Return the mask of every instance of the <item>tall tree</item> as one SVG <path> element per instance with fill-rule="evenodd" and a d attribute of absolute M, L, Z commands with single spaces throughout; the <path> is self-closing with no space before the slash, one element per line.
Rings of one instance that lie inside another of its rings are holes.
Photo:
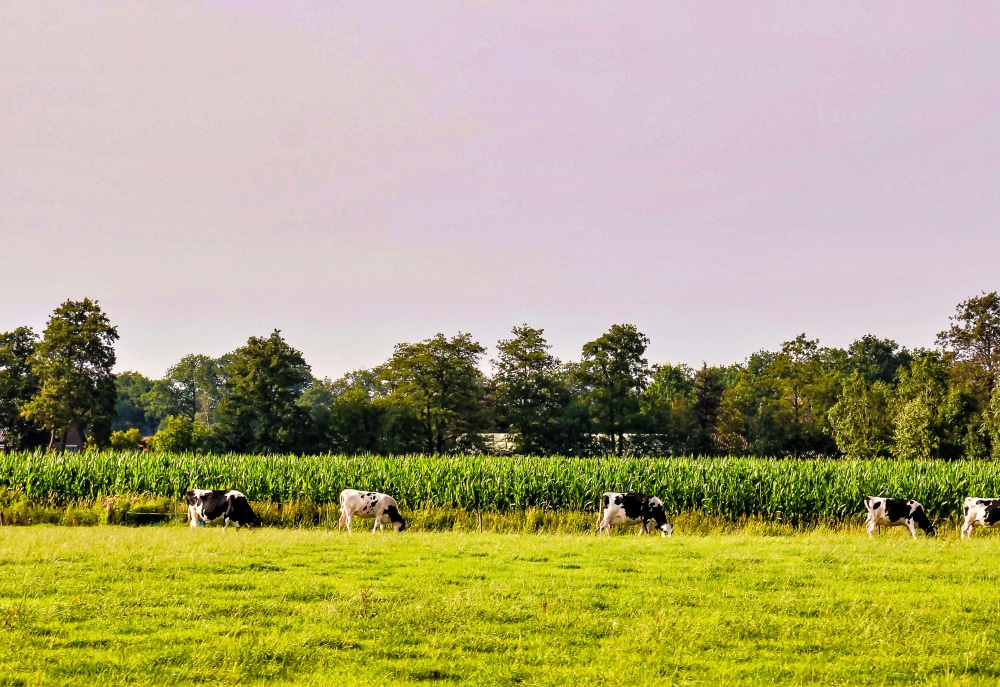
<path fill-rule="evenodd" d="M 424 450 L 428 453 L 444 453 L 459 448 L 470 448 L 478 442 L 477 434 L 484 426 L 483 400 L 485 395 L 486 381 L 477 364 L 485 349 L 468 334 L 460 332 L 449 340 L 442 333 L 418 343 L 403 343 L 396 346 L 392 357 L 384 368 L 383 377 L 394 398 L 410 406 L 421 424 L 424 438 Z"/>
<path fill-rule="evenodd" d="M 892 445 L 893 417 L 891 408 L 892 390 L 886 382 L 879 378 L 872 381 L 862 372 L 856 371 L 845 380 L 838 402 L 829 410 L 829 420 L 837 446 L 844 456 L 854 459 L 864 459 L 888 456 Z"/>
<path fill-rule="evenodd" d="M 909 369 L 901 372 L 896 393 L 893 445 L 892 452 L 897 458 L 914 459 L 940 458 L 951 459 L 985 453 L 989 447 L 980 444 L 977 436 L 981 425 L 974 396 L 967 385 L 953 382 L 946 357 L 938 352 L 928 351 L 916 351 Z"/>
<path fill-rule="evenodd" d="M 692 389 L 694 400 L 692 409 L 697 428 L 691 440 L 691 453 L 710 455 L 717 452 L 716 429 L 726 386 L 726 369 L 704 364 L 694 375 Z"/>
<path fill-rule="evenodd" d="M 310 370 L 300 352 L 287 344 L 277 329 L 269 337 L 251 337 L 246 344 L 229 355 L 225 371 L 226 375 L 218 408 L 218 434 L 232 450 L 259 452 L 285 452 L 301 450 L 302 437 L 306 435 L 309 412 L 297 402 L 312 381 Z"/>
<path fill-rule="evenodd" d="M 845 366 L 844 353 L 837 349 L 820 348 L 817 340 L 808 340 L 804 334 L 783 344 L 779 352 L 761 351 L 751 355 L 747 362 L 730 373 L 733 380 L 724 393 L 720 414 L 722 427 L 719 433 L 727 449 L 740 452 L 737 436 L 745 437 L 745 451 L 760 455 L 793 455 L 816 454 L 829 455 L 836 452 L 836 445 L 831 436 L 827 412 L 836 403 L 842 371 Z"/>
<path fill-rule="evenodd" d="M 298 402 L 310 413 L 311 440 L 311 450 L 317 452 L 336 452 L 346 454 L 375 453 L 380 451 L 380 431 L 382 427 L 383 409 L 376 402 L 376 384 L 371 383 L 372 371 L 364 370 L 350 373 L 335 381 L 329 379 L 315 380 Z"/>
<path fill-rule="evenodd" d="M 685 364 L 657 366 L 652 375 L 652 379 L 641 397 L 640 404 L 645 430 L 659 440 L 651 443 L 650 447 L 654 452 L 678 455 L 693 453 L 699 431 L 699 418 L 696 409 L 698 396 L 695 390 L 695 372 Z"/>
<path fill-rule="evenodd" d="M 770 369 L 780 391 L 787 429 L 786 448 L 795 455 L 810 453 L 828 454 L 836 450 L 828 432 L 827 411 L 835 404 L 838 391 L 839 373 L 824 361 L 827 349 L 820 349 L 817 340 L 809 340 L 803 333 L 793 340 L 783 343 L 780 353 L 775 357 Z"/>
<path fill-rule="evenodd" d="M 200 420 L 207 425 L 211 425 L 219 398 L 219 389 L 221 385 L 221 370 L 218 361 L 208 356 L 195 354 L 190 354 L 183 357 L 179 362 L 168 369 L 166 377 L 180 405 L 192 420 Z"/>
<path fill-rule="evenodd" d="M 551 346 L 544 337 L 544 330 L 523 325 L 512 329 L 513 338 L 498 342 L 498 358 L 492 361 L 495 372 L 492 381 L 492 388 L 498 414 L 509 424 L 516 437 L 516 450 L 521 453 L 542 454 L 554 452 L 560 443 L 560 419 L 568 401 L 568 392 L 559 375 L 560 361 L 549 353 Z"/>
<path fill-rule="evenodd" d="M 186 416 L 192 421 L 200 421 L 208 427 L 214 422 L 222 384 L 225 357 L 217 360 L 205 355 L 189 354 L 168 369 L 164 378 L 153 382 L 151 387 L 142 397 L 143 404 L 148 414 L 158 422 L 162 422 L 167 416 Z"/>
<path fill-rule="evenodd" d="M 1000 460 L 1000 385 L 997 385 L 992 392 L 989 406 L 984 414 L 983 425 L 983 430 L 988 437 L 991 445 L 990 457 L 994 460 Z"/>
<path fill-rule="evenodd" d="M 970 363 L 981 371 L 978 381 L 986 401 L 996 384 L 1000 375 L 1000 297 L 995 291 L 971 298 L 958 305 L 956 315 L 950 318 L 951 324 L 948 330 L 938 333 L 938 344 L 944 349 L 953 353 L 957 360 Z"/>
<path fill-rule="evenodd" d="M 119 337 L 116 327 L 112 326 L 97 302 L 86 299 L 80 301 L 67 300 L 54 311 L 30 361 L 32 371 L 38 377 L 40 388 L 38 394 L 22 408 L 22 414 L 50 432 L 49 446 L 53 447 L 57 435 L 64 437 L 66 431 L 75 426 L 100 445 L 105 444 L 110 435 L 117 393 L 112 369 L 116 361 L 114 346 Z"/>
<path fill-rule="evenodd" d="M 624 434 L 635 430 L 639 426 L 640 408 L 640 395 L 648 384 L 650 373 L 648 362 L 643 356 L 649 343 L 649 339 L 630 324 L 615 325 L 597 339 L 583 345 L 581 367 L 582 377 L 587 388 L 586 396 L 594 413 L 598 429 L 611 437 L 613 452 L 620 456 L 624 447 Z"/>
<path fill-rule="evenodd" d="M 901 350 L 896 342 L 890 339 L 880 339 L 873 335 L 869 334 L 853 342 L 847 350 L 847 361 L 851 372 L 856 372 L 869 384 L 880 381 L 886 384 L 893 385 L 899 370 L 907 367 L 912 359 L 912 355 L 905 349 Z"/>
<path fill-rule="evenodd" d="M 29 327 L 21 327 L 10 332 L 0 333 L 0 429 L 5 429 L 7 433 L 7 445 L 24 448 L 37 444 L 40 438 L 37 427 L 21 415 L 21 409 L 39 390 L 38 380 L 31 370 L 30 363 L 38 338 Z"/>
<path fill-rule="evenodd" d="M 133 428 L 138 430 L 141 436 L 151 435 L 155 432 L 158 421 L 153 419 L 147 412 L 142 398 L 152 390 L 153 381 L 138 372 L 126 371 L 116 375 L 116 383 L 117 397 L 115 407 L 116 414 L 112 429 L 116 431 L 126 431 Z"/>

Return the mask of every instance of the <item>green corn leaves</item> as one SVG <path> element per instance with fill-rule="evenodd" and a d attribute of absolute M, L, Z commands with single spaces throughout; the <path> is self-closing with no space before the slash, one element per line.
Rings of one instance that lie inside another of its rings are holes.
<path fill-rule="evenodd" d="M 669 512 L 696 511 L 729 517 L 764 516 L 799 522 L 820 518 L 849 518 L 861 513 L 861 498 L 868 494 L 915 498 L 937 517 L 957 514 L 964 496 L 1000 496 L 1000 464 L 980 461 L 799 460 L 756 458 L 641 458 L 619 457 L 582 458 L 503 456 L 372 456 L 210 455 L 121 452 L 62 454 L 37 452 L 0 455 L 0 486 L 22 491 L 31 499 L 58 503 L 114 495 L 143 493 L 179 499 L 188 488 L 238 488 L 256 501 L 335 503 L 342 488 L 370 489 L 392 494 L 405 509 L 428 506 L 507 511 L 531 507 L 556 510 L 594 510 L 603 491 L 634 491 L 660 496 Z"/>

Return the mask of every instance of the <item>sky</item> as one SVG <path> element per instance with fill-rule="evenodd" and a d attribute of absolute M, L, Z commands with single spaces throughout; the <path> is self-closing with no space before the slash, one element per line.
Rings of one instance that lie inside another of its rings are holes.
<path fill-rule="evenodd" d="M 0 2 L 0 332 L 28 324 L 40 332 L 53 309 L 67 299 L 95 298 L 119 330 L 118 368 L 157 377 L 186 353 L 221 355 L 277 327 L 319 376 L 338 376 L 388 360 L 395 344 L 464 331 L 491 348 L 523 322 L 544 329 L 557 357 L 575 361 L 582 345 L 617 323 L 633 323 L 650 338 L 649 362 L 730 364 L 803 333 L 838 347 L 871 332 L 909 347 L 931 346 L 960 301 L 1000 288 L 1000 11 L 995 3 L 883 2 L 830 3 L 328 2 Z"/>

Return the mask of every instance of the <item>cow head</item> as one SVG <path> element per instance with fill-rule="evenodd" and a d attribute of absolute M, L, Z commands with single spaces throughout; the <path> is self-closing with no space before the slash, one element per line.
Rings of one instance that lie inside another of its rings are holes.
<path fill-rule="evenodd" d="M 385 513 L 390 519 L 393 529 L 398 533 L 406 529 L 406 524 L 395 505 L 389 505 L 386 509 Z"/>
<path fill-rule="evenodd" d="M 647 509 L 646 520 L 655 522 L 662 536 L 670 536 L 672 533 L 672 526 L 667 521 L 663 504 L 659 499 L 654 497 L 648 502 Z"/>
<path fill-rule="evenodd" d="M 927 537 L 931 537 L 936 536 L 936 529 L 929 519 L 922 505 L 916 504 L 912 516 L 913 520 L 918 527 L 924 531 Z"/>
<path fill-rule="evenodd" d="M 231 507 L 233 510 L 232 519 L 245 526 L 262 527 L 262 520 L 260 516 L 254 512 L 245 496 L 241 495 L 231 502 Z"/>

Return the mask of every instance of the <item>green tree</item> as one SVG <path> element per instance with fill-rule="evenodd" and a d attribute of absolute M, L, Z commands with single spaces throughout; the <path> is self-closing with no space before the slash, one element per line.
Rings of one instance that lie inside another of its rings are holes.
<path fill-rule="evenodd" d="M 487 383 L 477 364 L 485 349 L 468 334 L 460 332 L 449 340 L 442 333 L 418 343 L 403 343 L 396 346 L 392 357 L 383 369 L 383 379 L 390 389 L 391 399 L 409 407 L 421 425 L 424 451 L 428 453 L 445 453 L 460 448 L 471 448 L 479 444 L 478 433 L 485 425 L 483 400 Z"/>
<path fill-rule="evenodd" d="M 863 459 L 888 456 L 892 446 L 893 428 L 893 418 L 891 409 L 892 397 L 892 388 L 876 374 L 875 382 L 862 372 L 854 372 L 845 380 L 838 402 L 829 410 L 829 419 L 838 449 L 848 458 Z"/>
<path fill-rule="evenodd" d="M 619 456 L 624 448 L 624 434 L 635 431 L 640 425 L 640 396 L 648 384 L 650 373 L 648 362 L 643 356 L 650 340 L 632 324 L 616 325 L 598 339 L 584 344 L 582 353 L 581 374 L 587 402 L 592 411 L 598 431 L 607 434 L 611 439 L 613 452 Z"/>
<path fill-rule="evenodd" d="M 846 364 L 843 350 L 820 348 L 817 341 L 807 339 L 804 334 L 783 344 L 779 352 L 761 351 L 750 356 L 745 364 L 728 373 L 733 379 L 727 386 L 720 409 L 718 436 L 724 449 L 734 452 L 747 452 L 759 455 L 779 455 L 834 454 L 837 449 L 829 423 L 828 411 L 837 401 L 842 371 Z"/>
<path fill-rule="evenodd" d="M 187 415 L 184 405 L 176 392 L 170 379 L 166 378 L 152 381 L 149 389 L 140 396 L 139 402 L 150 421 L 151 425 L 162 427 L 168 417 Z"/>
<path fill-rule="evenodd" d="M 307 436 L 309 413 L 298 401 L 312 381 L 310 370 L 301 353 L 287 344 L 277 329 L 268 337 L 251 337 L 246 345 L 231 353 L 224 371 L 226 376 L 217 410 L 219 434 L 230 450 L 256 452 L 285 452 L 301 450 L 303 437 Z"/>
<path fill-rule="evenodd" d="M 993 388 L 989 407 L 984 415 L 983 426 L 984 433 L 989 437 L 991 448 L 990 457 L 994 460 L 1000 460 L 1000 384 Z"/>
<path fill-rule="evenodd" d="M 165 421 L 162 428 L 149 440 L 151 449 L 158 452 L 171 453 L 178 453 L 187 452 L 202 453 L 210 451 L 215 447 L 215 438 L 212 430 L 203 423 L 196 421 L 192 421 L 188 416 L 169 416 Z"/>
<path fill-rule="evenodd" d="M 896 342 L 889 339 L 880 339 L 869 333 L 852 343 L 847 351 L 847 359 L 849 370 L 860 375 L 869 384 L 879 381 L 892 386 L 900 369 L 905 369 L 912 360 L 912 355 L 905 349 L 901 350 Z"/>
<path fill-rule="evenodd" d="M 134 427 L 127 430 L 121 430 L 113 431 L 110 437 L 109 444 L 112 449 L 124 451 L 132 451 L 139 450 L 142 446 L 142 436 L 139 429 Z"/>
<path fill-rule="evenodd" d="M 76 426 L 97 445 L 104 445 L 109 439 L 117 394 L 112 369 L 115 363 L 114 343 L 119 339 L 117 328 L 112 325 L 96 301 L 85 299 L 81 301 L 67 300 L 54 311 L 40 341 L 30 359 L 31 369 L 38 379 L 40 388 L 38 394 L 22 408 L 23 416 L 35 422 L 50 433 L 49 447 L 53 447 L 57 435 L 64 436 L 69 428 Z"/>
<path fill-rule="evenodd" d="M 376 453 L 381 451 L 380 439 L 383 417 L 383 408 L 377 404 L 375 391 L 377 384 L 366 385 L 365 381 L 371 381 L 370 371 L 355 371 L 336 381 L 327 379 L 315 380 L 298 402 L 310 413 L 311 443 L 310 450 L 317 452 L 334 452 L 347 454 Z"/>
<path fill-rule="evenodd" d="M 40 383 L 30 367 L 30 360 L 35 350 L 37 337 L 29 327 L 21 327 L 10 332 L 0 333 L 0 429 L 6 429 L 8 445 L 20 448 L 26 448 L 42 443 L 42 436 L 36 425 L 22 416 L 21 410 L 38 392 Z"/>
<path fill-rule="evenodd" d="M 803 333 L 793 340 L 784 343 L 780 352 L 774 359 L 769 371 L 776 381 L 787 424 L 786 449 L 798 456 L 807 453 L 827 454 L 835 450 L 835 444 L 830 440 L 827 413 L 837 400 L 839 375 L 824 362 L 825 349 L 820 349 L 817 340 L 809 340 Z"/>
<path fill-rule="evenodd" d="M 640 411 L 642 415 L 644 428 L 650 435 L 648 451 L 673 455 L 692 454 L 699 430 L 699 420 L 696 409 L 695 372 L 685 364 L 657 366 L 653 372 L 651 380 L 640 399 Z"/>
<path fill-rule="evenodd" d="M 523 325 L 512 329 L 513 338 L 498 342 L 498 358 L 492 362 L 495 371 L 492 381 L 492 392 L 498 414 L 516 436 L 515 443 L 517 453 L 545 454 L 554 452 L 560 444 L 561 432 L 560 422 L 568 400 L 568 392 L 559 375 L 560 363 L 549 351 L 551 347 L 544 337 L 544 330 Z"/>
<path fill-rule="evenodd" d="M 978 372 L 975 381 L 986 401 L 996 385 L 1000 371 L 1000 297 L 996 291 L 966 300 L 958 305 L 956 315 L 950 318 L 951 324 L 949 329 L 938 334 L 938 343 L 943 349 L 952 353 L 958 361 L 970 363 Z"/>
<path fill-rule="evenodd" d="M 197 420 L 210 427 L 215 420 L 223 377 L 224 358 L 217 360 L 205 355 L 191 354 L 185 356 L 177 363 L 169 368 L 164 378 L 153 382 L 151 387 L 142 397 L 141 402 L 149 416 L 160 423 L 169 415 L 187 415 L 192 421 Z"/>
<path fill-rule="evenodd" d="M 780 430 L 782 423 L 778 421 L 780 392 L 776 382 L 768 372 L 776 354 L 768 351 L 760 351 L 751 355 L 744 364 L 735 366 L 732 383 L 724 391 L 717 423 L 717 432 L 720 448 L 731 454 L 778 455 L 785 452 L 784 434 Z"/>
<path fill-rule="evenodd" d="M 158 422 L 147 413 L 143 397 L 149 393 L 153 385 L 153 381 L 138 372 L 126 371 L 116 375 L 116 389 L 117 395 L 115 407 L 116 416 L 112 426 L 113 431 L 125 431 L 133 428 L 137 429 L 142 436 L 148 436 L 154 432 Z"/>
<path fill-rule="evenodd" d="M 978 434 L 980 427 L 975 396 L 967 385 L 953 382 L 946 357 L 931 351 L 917 351 L 909 368 L 901 373 L 896 393 L 893 454 L 899 458 L 914 459 L 937 458 L 952 459 L 984 453 L 988 450 L 980 441 Z"/>
<path fill-rule="evenodd" d="M 700 455 L 710 455 L 718 452 L 717 429 L 722 403 L 727 385 L 728 369 L 704 365 L 694 373 L 692 388 L 694 401 L 692 409 L 697 431 L 691 436 L 689 452 Z"/>

